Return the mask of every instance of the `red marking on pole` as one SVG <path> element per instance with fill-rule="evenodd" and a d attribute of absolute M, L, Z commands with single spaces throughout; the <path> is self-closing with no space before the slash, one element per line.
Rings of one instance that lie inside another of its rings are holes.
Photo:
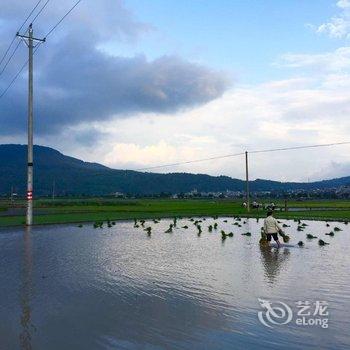
<path fill-rule="evenodd" d="M 27 200 L 32 200 L 33 198 L 33 192 L 31 191 L 27 191 Z"/>

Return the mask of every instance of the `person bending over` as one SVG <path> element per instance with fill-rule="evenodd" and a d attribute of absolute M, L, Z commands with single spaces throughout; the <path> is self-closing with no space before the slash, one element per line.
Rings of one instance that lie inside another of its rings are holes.
<path fill-rule="evenodd" d="M 264 221 L 264 230 L 267 237 L 267 241 L 270 243 L 271 242 L 271 238 L 273 237 L 277 244 L 278 248 L 280 247 L 280 243 L 278 237 L 278 233 L 282 230 L 277 221 L 273 216 L 273 212 L 271 211 L 267 211 L 267 216 Z"/>

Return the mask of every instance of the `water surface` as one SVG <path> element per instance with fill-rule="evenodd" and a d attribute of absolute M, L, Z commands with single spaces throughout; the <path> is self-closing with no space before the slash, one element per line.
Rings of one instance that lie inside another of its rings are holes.
<path fill-rule="evenodd" d="M 36 227 L 29 232 L 22 229 L 8 229 L 0 231 L 0 349 L 6 349 L 195 349 L 346 349 L 350 347 L 350 286 L 349 271 L 350 231 L 347 225 L 339 223 L 309 222 L 304 232 L 296 232 L 297 222 L 283 221 L 292 226 L 285 229 L 291 236 L 290 247 L 262 249 L 259 244 L 261 222 L 251 219 L 237 227 L 232 218 L 217 219 L 219 229 L 208 233 L 207 226 L 215 221 L 209 218 L 202 222 L 203 233 L 198 237 L 196 227 L 187 219 L 179 220 L 173 233 L 164 233 L 172 220 L 162 220 L 158 225 L 150 221 L 144 225 L 153 227 L 151 237 L 141 228 L 134 228 L 132 222 L 120 222 L 111 228 L 95 229 L 90 224 L 78 229 L 75 225 Z M 329 327 L 311 326 L 299 326 L 292 322 L 268 328 L 259 322 L 258 312 L 263 310 L 258 298 L 278 302 L 284 302 L 296 313 L 296 301 L 326 301 L 329 305 Z M 311 233 L 331 243 L 323 247 L 318 246 L 316 239 L 311 241 L 305 239 L 306 233 Z M 220 229 L 234 232 L 234 237 L 222 241 Z M 332 237 L 324 235 L 335 226 L 343 229 Z M 305 248 L 294 246 L 300 239 L 304 241 Z M 241 236 L 246 231 L 253 232 L 251 237 Z M 190 229 L 181 229 L 186 224 Z"/>

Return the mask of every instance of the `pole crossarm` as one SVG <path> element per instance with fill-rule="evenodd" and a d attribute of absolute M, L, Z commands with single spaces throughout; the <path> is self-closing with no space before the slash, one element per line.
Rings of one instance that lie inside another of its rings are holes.
<path fill-rule="evenodd" d="M 23 39 L 28 39 L 26 40 L 32 39 L 33 41 L 42 42 L 46 42 L 46 38 L 43 38 L 43 39 L 32 37 L 34 38 L 29 38 L 31 37 L 26 35 L 22 35 L 18 33 L 17 32 L 16 36 L 19 37 Z"/>
<path fill-rule="evenodd" d="M 29 35 L 20 34 L 18 31 L 15 36 L 23 39 L 27 39 L 28 41 L 31 40 L 33 42 L 41 42 L 41 43 L 46 41 L 46 38 L 42 38 L 44 39 L 34 37 L 31 35 L 32 33 Z M 29 27 L 29 31 L 32 31 L 32 24 L 30 24 Z"/>

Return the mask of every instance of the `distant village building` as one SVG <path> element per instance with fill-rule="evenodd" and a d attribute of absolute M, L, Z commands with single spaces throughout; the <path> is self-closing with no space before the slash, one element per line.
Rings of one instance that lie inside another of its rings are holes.
<path fill-rule="evenodd" d="M 121 192 L 115 192 L 114 195 L 116 198 L 124 198 L 125 196 L 125 194 Z"/>

